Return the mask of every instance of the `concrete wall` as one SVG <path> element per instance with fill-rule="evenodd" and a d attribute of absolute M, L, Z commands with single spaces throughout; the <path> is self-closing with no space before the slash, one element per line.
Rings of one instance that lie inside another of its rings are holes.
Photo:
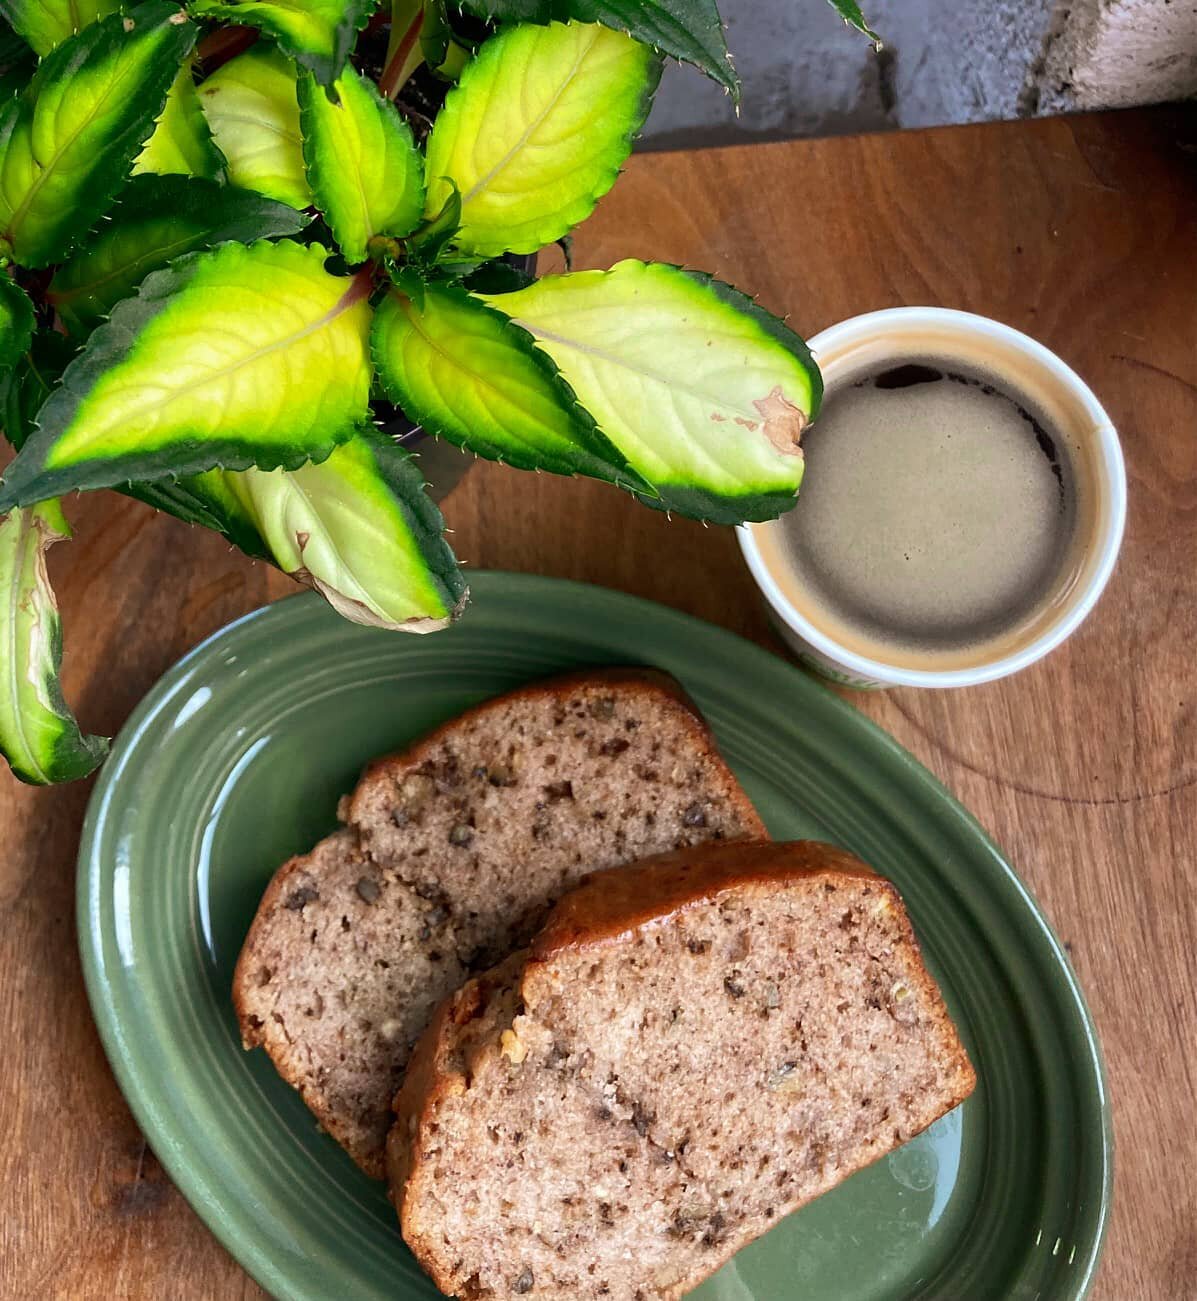
<path fill-rule="evenodd" d="M 861 0 L 872 26 L 885 38 L 885 49 L 877 56 L 866 38 L 846 28 L 825 0 L 721 0 L 730 46 L 744 82 L 744 97 L 738 117 L 724 92 L 691 69 L 668 67 L 645 138 L 651 148 L 966 122 L 1172 99 L 1197 94 L 1197 0 L 870 0 Z"/>
<path fill-rule="evenodd" d="M 1118 106 L 1191 97 L 1197 93 L 1197 0 L 1107 0 L 1099 4 L 1078 5 L 1049 34 L 1041 67 L 1033 68 L 1026 95 L 1026 108 L 1041 111 Z"/>

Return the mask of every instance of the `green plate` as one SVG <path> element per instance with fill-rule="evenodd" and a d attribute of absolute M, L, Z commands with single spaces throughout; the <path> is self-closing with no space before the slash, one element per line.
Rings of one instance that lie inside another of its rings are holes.
<path fill-rule="evenodd" d="M 1112 1140 L 1099 1045 L 1063 950 L 1026 890 L 978 825 L 913 758 L 842 701 L 784 662 L 728 633 L 667 609 L 603 589 L 512 574 L 477 573 L 470 614 L 453 630 L 422 638 L 351 627 L 314 597 L 294 597 L 244 618 L 207 641 L 164 676 L 129 719 L 97 784 L 83 831 L 78 892 L 79 932 L 90 999 L 114 1071 L 156 1155 L 211 1229 L 254 1277 L 279 1298 L 434 1298 L 437 1294 L 405 1249 L 383 1189 L 362 1176 L 276 1076 L 264 1052 L 242 1052 L 229 999 L 232 968 L 261 891 L 276 866 L 333 827 L 335 803 L 370 757 L 407 743 L 437 722 L 519 683 L 567 668 L 608 663 L 650 663 L 676 675 L 706 713 L 724 753 L 777 838 L 814 836 L 846 845 L 897 883 L 981 1079 L 975 1096 L 925 1134 L 778 1226 L 692 1295 L 704 1301 L 1080 1298 L 1095 1270 L 1109 1206 Z"/>

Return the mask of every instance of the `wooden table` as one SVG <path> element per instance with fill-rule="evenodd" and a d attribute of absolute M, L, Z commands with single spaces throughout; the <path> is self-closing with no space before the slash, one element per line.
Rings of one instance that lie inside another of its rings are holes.
<path fill-rule="evenodd" d="M 599 266 L 632 254 L 701 266 L 754 292 L 808 333 L 855 312 L 901 304 L 937 303 L 986 313 L 1040 337 L 1091 381 L 1121 430 L 1130 474 L 1130 521 L 1121 563 L 1105 598 L 1081 632 L 1045 663 L 1003 683 L 948 694 L 907 690 L 850 697 L 929 766 L 997 837 L 1067 940 L 1103 1036 L 1115 1111 L 1117 1178 L 1113 1227 L 1095 1294 L 1102 1301 L 1197 1297 L 1197 583 L 1197 114 L 1155 111 L 639 157 L 576 242 L 579 264 Z M 74 856 L 89 785 L 49 791 L 25 789 L 0 777 L 0 1019 L 6 1051 L 0 1081 L 0 1293 L 4 1298 L 226 1298 L 261 1295 L 171 1187 L 136 1128 L 109 1073 L 84 997 L 73 927 Z M 76 503 L 77 542 L 52 556 L 67 636 L 66 689 L 88 729 L 114 732 L 146 689 L 178 656 L 228 620 L 291 589 L 288 580 L 231 552 L 221 541 L 106 493 Z M 471 564 L 548 573 L 605 584 L 674 605 L 777 649 L 729 531 L 668 520 L 597 484 L 523 475 L 481 463 L 445 504 L 458 553 Z"/>

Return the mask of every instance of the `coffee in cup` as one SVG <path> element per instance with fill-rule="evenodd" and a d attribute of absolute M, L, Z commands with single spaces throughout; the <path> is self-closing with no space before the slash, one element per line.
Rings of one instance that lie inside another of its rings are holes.
<path fill-rule="evenodd" d="M 1032 340 L 982 318 L 934 309 L 899 309 L 846 323 L 820 337 L 826 392 L 818 418 L 803 437 L 806 471 L 797 506 L 779 520 L 743 529 L 742 546 L 784 630 L 801 637 L 800 651 L 824 671 L 864 686 L 894 681 L 985 680 L 1044 643 L 1066 622 L 1081 590 L 1091 591 L 1096 570 L 1112 565 L 1111 528 L 1120 536 L 1125 491 L 1116 439 L 1097 402 L 1074 374 Z M 880 329 L 859 326 L 886 317 Z"/>

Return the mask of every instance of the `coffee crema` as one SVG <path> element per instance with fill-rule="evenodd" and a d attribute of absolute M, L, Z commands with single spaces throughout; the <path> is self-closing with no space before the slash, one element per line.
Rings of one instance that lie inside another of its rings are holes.
<path fill-rule="evenodd" d="M 1076 487 L 1069 449 L 1029 400 L 991 375 L 967 369 L 955 360 L 913 356 L 870 373 L 850 375 L 831 388 L 819 417 L 803 437 L 807 471 L 797 505 L 787 516 L 762 530 L 763 553 L 772 552 L 770 568 L 795 608 L 837 642 L 870 659 L 922 668 L 989 657 L 1005 642 L 1015 643 L 1059 586 L 1076 530 Z"/>

